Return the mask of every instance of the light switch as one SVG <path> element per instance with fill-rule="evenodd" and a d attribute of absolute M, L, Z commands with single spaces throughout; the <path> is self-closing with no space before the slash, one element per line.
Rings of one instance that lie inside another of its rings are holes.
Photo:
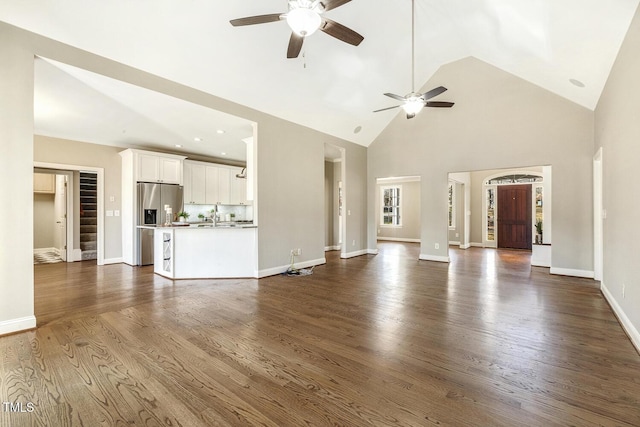
<path fill-rule="evenodd" d="M 119 210 L 115 210 L 114 213 L 115 216 L 118 217 L 120 216 L 120 212 Z"/>
<path fill-rule="evenodd" d="M 110 196 L 109 200 L 111 201 L 109 202 L 114 202 L 115 200 L 115 196 Z"/>
<path fill-rule="evenodd" d="M 112 217 L 113 215 L 113 211 L 111 210 L 107 210 L 106 212 L 106 216 L 108 217 Z"/>

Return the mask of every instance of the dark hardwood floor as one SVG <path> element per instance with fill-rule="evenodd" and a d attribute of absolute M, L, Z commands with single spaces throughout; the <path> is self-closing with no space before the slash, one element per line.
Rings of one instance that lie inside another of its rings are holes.
<path fill-rule="evenodd" d="M 640 426 L 640 358 L 599 291 L 597 281 L 549 275 L 548 269 L 529 267 L 530 252 L 473 249 L 451 251 L 451 264 L 417 261 L 419 245 L 379 242 L 380 254 L 343 260 L 335 252 L 327 253 L 328 263 L 305 277 L 276 276 L 258 280 L 213 280 L 171 281 L 154 275 L 151 267 L 135 268 L 124 265 L 97 266 L 89 262 L 35 266 L 35 308 L 39 327 L 35 331 L 0 337 L 0 402 L 22 402 L 24 412 L 7 412 L 8 405 L 0 406 L 0 426 L 135 425 L 199 426 L 261 425 L 274 426 L 328 425 L 569 426 Z"/>

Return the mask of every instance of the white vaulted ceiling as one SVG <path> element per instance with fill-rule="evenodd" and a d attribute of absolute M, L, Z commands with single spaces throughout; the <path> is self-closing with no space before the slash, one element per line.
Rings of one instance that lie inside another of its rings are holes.
<path fill-rule="evenodd" d="M 229 19 L 287 11 L 286 0 L 134 0 L 68 0 L 62 1 L 28 0 L 0 0 L 0 20 L 183 84 L 362 145 L 368 146 L 400 110 L 372 113 L 376 109 L 397 105 L 395 101 L 382 95 L 385 91 L 403 95 L 411 91 L 411 0 L 355 0 L 325 13 L 327 17 L 351 28 L 364 36 L 364 41 L 356 48 L 319 32 L 307 38 L 299 59 L 285 59 L 290 30 L 284 21 L 244 27 L 231 27 Z M 469 56 L 473 56 L 590 109 L 595 107 L 639 0 L 416 0 L 416 89 L 421 88 L 441 65 Z M 436 99 L 454 102 L 455 87 Z M 57 84 L 55 79 L 38 81 L 41 89 Z M 118 103 L 103 102 L 101 108 L 115 108 Z M 570 78 L 583 82 L 584 88 L 570 83 Z M 82 75 L 68 75 L 82 83 Z M 183 110 L 177 107 L 172 114 L 180 115 Z"/>

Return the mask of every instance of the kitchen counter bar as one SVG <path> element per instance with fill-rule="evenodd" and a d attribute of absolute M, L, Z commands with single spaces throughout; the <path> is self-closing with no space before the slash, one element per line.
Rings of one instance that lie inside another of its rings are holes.
<path fill-rule="evenodd" d="M 196 225 L 186 226 L 154 227 L 154 273 L 173 279 L 226 278 L 257 277 L 257 227 L 252 225 L 232 226 L 216 226 L 200 227 Z"/>

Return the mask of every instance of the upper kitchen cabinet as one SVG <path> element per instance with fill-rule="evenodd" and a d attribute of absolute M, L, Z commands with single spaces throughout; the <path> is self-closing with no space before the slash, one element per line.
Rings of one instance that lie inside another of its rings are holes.
<path fill-rule="evenodd" d="M 173 184 L 182 184 L 183 172 L 182 174 L 184 156 L 178 156 L 160 153 L 145 152 L 138 150 L 132 150 L 137 158 L 136 179 L 137 182 L 155 182 Z"/>
<path fill-rule="evenodd" d="M 206 194 L 205 184 L 206 176 L 205 178 L 206 165 L 204 164 L 191 161 L 184 161 L 184 185 L 184 204 L 205 204 L 206 200 L 205 198 Z"/>
<path fill-rule="evenodd" d="M 240 168 L 235 168 L 231 170 L 230 195 L 230 204 L 235 205 L 243 205 L 248 204 L 247 199 L 247 188 L 246 169 Z M 237 177 L 239 176 L 245 176 L 245 178 Z M 244 170 L 245 174 L 242 174 Z"/>
<path fill-rule="evenodd" d="M 55 194 L 55 175 L 53 174 L 34 173 L 34 182 L 33 180 L 34 188 L 34 193 L 40 193 Z"/>
<path fill-rule="evenodd" d="M 219 166 L 206 166 L 205 173 L 205 191 L 206 189 L 205 200 L 205 204 L 230 204 L 230 184 L 231 170 L 229 167 Z"/>

